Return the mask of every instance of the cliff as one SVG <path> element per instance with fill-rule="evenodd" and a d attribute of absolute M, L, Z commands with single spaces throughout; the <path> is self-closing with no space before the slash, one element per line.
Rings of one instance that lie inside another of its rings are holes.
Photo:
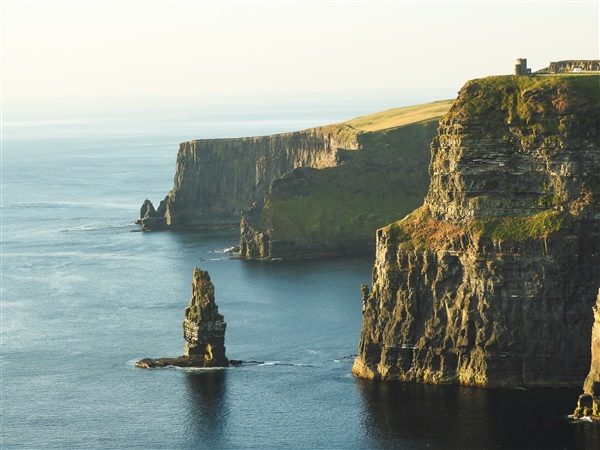
<path fill-rule="evenodd" d="M 590 367 L 589 331 L 593 322 L 590 312 L 597 293 L 600 268 L 600 89 L 600 75 L 554 75 L 550 76 L 491 77 L 467 82 L 447 115 L 440 122 L 438 135 L 431 144 L 430 187 L 423 206 L 403 219 L 377 231 L 377 245 L 372 289 L 363 286 L 363 321 L 359 350 L 353 369 L 357 376 L 374 379 L 487 386 L 578 386 Z"/>
<path fill-rule="evenodd" d="M 427 168 L 430 157 L 429 144 L 435 135 L 439 118 L 450 108 L 451 100 L 385 111 L 346 122 L 346 126 L 354 131 L 358 149 L 354 151 L 339 151 L 338 156 L 341 165 L 321 169 L 299 168 L 274 181 L 264 198 L 243 214 L 240 237 L 240 255 L 249 258 L 269 258 L 354 253 L 373 251 L 374 245 L 373 235 L 376 229 L 402 217 L 422 203 L 429 183 Z"/>
<path fill-rule="evenodd" d="M 270 186 L 271 182 L 298 167 L 331 167 L 339 164 L 339 149 L 356 149 L 358 145 L 353 132 L 342 123 L 295 132 L 268 136 L 221 139 L 206 139 L 181 143 L 177 156 L 174 186 L 164 200 L 164 208 L 158 216 L 165 218 L 166 226 L 155 217 L 145 222 L 141 217 L 142 229 L 183 228 L 197 228 L 239 224 L 241 212 L 251 207 L 254 202 L 261 199 Z M 158 222 L 159 228 L 153 227 Z"/>
<path fill-rule="evenodd" d="M 600 421 L 600 291 L 599 291 L 596 304 L 593 309 L 594 318 L 594 322 L 592 330 L 591 343 L 591 361 L 590 370 L 584 382 L 584 392 L 579 398 L 577 407 L 574 413 L 574 418 L 588 417 L 595 421 Z"/>
<path fill-rule="evenodd" d="M 195 268 L 192 286 L 192 295 L 189 306 L 185 308 L 185 318 L 183 324 L 183 335 L 185 342 L 183 356 L 175 358 L 164 358 L 152 359 L 148 358 L 138 361 L 135 365 L 142 368 L 151 368 L 172 366 L 183 367 L 226 367 L 230 364 L 225 354 L 225 347 L 224 343 L 226 327 L 223 316 L 219 313 L 214 297 L 214 287 L 207 272 Z"/>
<path fill-rule="evenodd" d="M 555 74 L 572 72 L 576 69 L 586 72 L 600 72 L 600 60 L 561 60 L 563 61 L 550 62 L 549 66 L 536 72 L 541 74 L 546 73 Z"/>

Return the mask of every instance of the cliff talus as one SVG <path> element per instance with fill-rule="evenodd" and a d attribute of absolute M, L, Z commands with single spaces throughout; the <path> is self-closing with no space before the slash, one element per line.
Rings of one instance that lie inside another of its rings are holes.
<path fill-rule="evenodd" d="M 458 383 L 482 386 L 542 386 L 579 385 L 589 369 L 589 331 L 593 320 L 589 312 L 596 298 L 600 268 L 600 116 L 598 84 L 600 76 L 492 77 L 468 82 L 439 126 L 438 135 L 431 145 L 430 186 L 424 205 L 409 216 L 378 231 L 372 291 L 363 288 L 363 328 L 353 372 L 361 377 L 434 383 Z"/>

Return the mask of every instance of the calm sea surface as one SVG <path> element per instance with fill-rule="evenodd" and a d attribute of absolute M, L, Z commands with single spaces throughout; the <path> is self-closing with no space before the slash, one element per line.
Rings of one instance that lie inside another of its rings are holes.
<path fill-rule="evenodd" d="M 4 123 L 2 161 L 2 261 L 1 448 L 309 448 L 600 448 L 600 426 L 567 419 L 581 390 L 485 390 L 465 387 L 375 383 L 353 378 L 350 370 L 357 350 L 361 321 L 361 283 L 370 284 L 372 256 L 267 262 L 239 260 L 221 251 L 237 244 L 237 230 L 141 233 L 133 223 L 145 198 L 158 202 L 172 186 L 178 142 L 192 138 L 252 135 L 294 130 L 350 118 L 342 114 L 305 112 L 308 120 L 279 114 L 250 120 L 192 122 L 178 121 L 9 120 Z M 217 303 L 228 324 L 226 343 L 229 358 L 262 361 L 266 364 L 207 370 L 141 370 L 132 364 L 143 357 L 179 356 L 183 351 L 182 329 L 183 310 L 190 300 L 193 267 L 208 270 L 215 285 Z"/>

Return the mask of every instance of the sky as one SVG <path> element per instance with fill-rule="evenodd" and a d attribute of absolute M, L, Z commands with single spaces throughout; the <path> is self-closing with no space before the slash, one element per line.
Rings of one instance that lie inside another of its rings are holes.
<path fill-rule="evenodd" d="M 567 59 L 599 59 L 599 2 L 501 1 L 417 1 L 372 1 L 366 2 L 328 1 L 217 1 L 18 1 L 2 0 L 2 99 L 7 100 L 135 96 L 163 98 L 180 98 L 202 96 L 233 96 L 292 93 L 362 92 L 372 90 L 450 89 L 455 93 L 467 80 L 485 76 L 511 73 L 517 57 L 525 57 L 533 71 L 545 67 L 552 61 Z"/>

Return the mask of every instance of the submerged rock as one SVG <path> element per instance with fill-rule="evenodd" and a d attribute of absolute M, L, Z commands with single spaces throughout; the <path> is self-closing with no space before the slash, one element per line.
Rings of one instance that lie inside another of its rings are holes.
<path fill-rule="evenodd" d="M 170 366 L 183 367 L 227 367 L 230 363 L 225 354 L 225 338 L 226 324 L 223 317 L 219 312 L 214 297 L 214 286 L 210 279 L 208 272 L 195 268 L 192 289 L 192 296 L 189 306 L 185 308 L 185 318 L 183 322 L 183 336 L 185 340 L 184 355 L 176 358 L 143 359 L 135 363 L 136 367 L 147 368 L 157 368 Z"/>

